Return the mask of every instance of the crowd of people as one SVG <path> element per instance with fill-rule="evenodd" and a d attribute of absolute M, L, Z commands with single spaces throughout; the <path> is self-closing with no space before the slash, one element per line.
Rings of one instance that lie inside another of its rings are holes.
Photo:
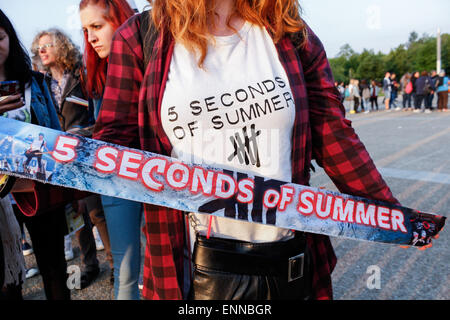
<path fill-rule="evenodd" d="M 170 129 L 175 117 L 184 121 L 200 121 L 207 128 L 213 124 L 207 113 L 174 112 L 176 106 L 187 106 L 200 96 L 207 98 L 222 93 L 223 108 L 204 110 L 224 112 L 240 106 L 228 103 L 226 92 L 263 83 L 278 83 L 268 90 L 275 97 L 286 96 L 286 108 L 275 105 L 275 111 L 252 120 L 252 125 L 281 131 L 284 138 L 274 156 L 282 164 L 276 172 L 267 173 L 257 164 L 239 162 L 237 158 L 225 159 L 217 164 L 275 179 L 308 185 L 313 156 L 325 170 L 343 193 L 399 204 L 377 170 L 365 148 L 347 121 L 321 42 L 301 18 L 299 4 L 296 0 L 256 1 L 149 1 L 153 10 L 138 14 L 126 0 L 81 0 L 79 6 L 84 39 L 84 53 L 80 51 L 67 34 L 56 28 L 40 31 L 32 42 L 32 59 L 20 41 L 9 18 L 0 10 L 0 81 L 17 80 L 21 86 L 17 92 L 0 101 L 0 115 L 9 116 L 11 110 L 25 108 L 30 116 L 28 122 L 50 128 L 173 157 L 202 142 L 198 138 L 182 144 Z M 110 277 L 115 299 L 139 299 L 141 218 L 145 217 L 146 244 L 142 296 L 147 299 L 332 299 L 331 273 L 337 261 L 329 237 L 275 227 L 192 213 L 59 187 L 4 175 L 1 179 L 0 244 L 0 297 L 4 299 L 22 299 L 22 287 L 27 276 L 41 273 L 46 299 L 70 299 L 71 292 L 67 285 L 67 261 L 73 258 L 70 234 L 65 217 L 68 211 L 82 217 L 85 226 L 76 233 L 80 247 L 82 261 L 81 290 L 93 283 L 100 273 L 94 229 L 98 231 L 111 271 Z M 413 82 L 415 108 L 419 108 L 427 96 L 424 92 L 427 82 L 433 92 L 440 89 L 436 80 L 446 76 L 431 78 L 425 75 L 396 83 L 395 76 L 387 74 L 383 87 L 374 82 L 352 80 L 347 91 L 339 88 L 343 99 L 347 95 L 356 101 L 352 111 L 378 109 L 378 92 L 384 91 L 387 108 L 396 108 L 395 93 L 407 90 L 409 82 Z M 29 254 L 33 249 L 38 270 L 26 270 L 23 254 Z M 301 274 L 287 274 L 289 260 L 302 265 Z M 261 94 L 254 95 L 255 102 L 262 106 L 269 102 L 261 85 Z M 229 123 L 220 132 L 231 129 L 238 133 L 245 128 Z M 41 152 L 45 139 L 43 134 L 33 150 Z M 28 231 L 32 246 L 26 242 L 23 225 Z"/>
<path fill-rule="evenodd" d="M 434 70 L 430 72 L 426 71 L 420 72 L 406 73 L 399 80 L 395 73 L 386 72 L 384 79 L 380 82 L 375 80 L 363 80 L 351 79 L 348 85 L 341 83 L 334 83 L 341 95 L 342 103 L 347 99 L 350 103 L 350 114 L 361 112 L 367 113 L 380 110 L 378 102 L 382 97 L 382 110 L 388 110 L 421 112 L 430 113 L 435 110 L 442 112 L 448 111 L 449 78 L 443 69 L 439 74 Z M 401 96 L 401 103 L 397 100 Z M 433 105 L 433 100 L 437 103 Z"/>

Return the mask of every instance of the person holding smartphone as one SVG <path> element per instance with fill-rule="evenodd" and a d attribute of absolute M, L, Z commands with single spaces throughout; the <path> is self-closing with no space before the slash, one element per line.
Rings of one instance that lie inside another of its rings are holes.
<path fill-rule="evenodd" d="M 0 81 L 16 81 L 18 84 L 16 92 L 0 101 L 0 113 L 4 116 L 10 116 L 9 112 L 22 108 L 30 109 L 30 119 L 31 123 L 55 129 L 60 130 L 59 121 L 48 89 L 42 74 L 32 71 L 30 58 L 19 40 L 15 31 L 8 17 L 0 9 Z M 64 258 L 64 216 L 52 210 L 38 216 L 28 217 L 20 215 L 26 226 L 33 244 L 36 260 L 42 276 L 47 299 L 70 299 L 70 292 L 66 286 L 67 275 L 66 271 L 67 265 Z M 25 278 L 24 262 L 20 239 L 21 233 L 13 211 L 8 191 L 2 190 L 0 196 L 0 231 L 3 240 L 5 284 L 0 294 L 4 299 L 22 299 L 21 286 Z M 21 193 L 14 196 L 18 207 L 22 207 L 27 200 L 35 201 L 34 194 Z M 31 191 L 40 184 L 35 184 L 27 180 L 18 179 L 13 185 L 18 186 L 25 182 L 23 191 Z"/>
<path fill-rule="evenodd" d="M 19 91 L 19 83 L 16 81 L 7 81 L 0 79 L 0 95 L 0 113 L 2 116 L 6 112 L 12 111 L 22 107 L 25 105 L 23 98 Z M 4 65 L 4 61 L 1 60 L 5 60 L 6 58 L 0 47 L 0 65 Z M 5 40 L 1 38 L 0 34 L 0 42 Z M 14 84 L 14 86 L 11 85 Z"/>

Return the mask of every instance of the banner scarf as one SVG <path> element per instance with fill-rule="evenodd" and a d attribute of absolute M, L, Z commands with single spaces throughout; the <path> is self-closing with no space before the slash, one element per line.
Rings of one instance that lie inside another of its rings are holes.
<path fill-rule="evenodd" d="M 149 152 L 138 150 L 1 117 L 0 122 L 0 172 L 7 174 L 60 186 L 177 209 L 182 211 L 208 214 L 228 218 L 337 237 L 413 246 L 423 246 L 429 244 L 431 238 L 439 233 L 445 224 L 445 217 L 387 203 L 344 194 L 217 168 L 210 166 L 184 163 L 176 159 Z M 4 140 L 9 140 L 8 147 L 3 146 Z M 26 152 L 33 146 L 39 149 Z"/>

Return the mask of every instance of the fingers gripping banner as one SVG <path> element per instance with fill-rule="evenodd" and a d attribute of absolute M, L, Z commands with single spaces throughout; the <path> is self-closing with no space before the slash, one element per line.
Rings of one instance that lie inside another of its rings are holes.
<path fill-rule="evenodd" d="M 371 241 L 416 246 L 423 246 L 429 243 L 432 237 L 438 234 L 445 224 L 445 217 L 382 202 L 251 175 L 208 166 L 184 163 L 172 158 L 140 150 L 132 149 L 9 119 L 0 118 L 0 171 L 9 175 L 36 180 L 45 183 L 187 211 L 206 214 L 325 235 Z"/>

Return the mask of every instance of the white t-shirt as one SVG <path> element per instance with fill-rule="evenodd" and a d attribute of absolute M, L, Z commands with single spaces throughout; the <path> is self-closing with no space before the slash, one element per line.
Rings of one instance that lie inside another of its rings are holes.
<path fill-rule="evenodd" d="M 289 182 L 292 175 L 291 166 L 292 132 L 295 115 L 295 106 L 287 75 L 280 61 L 273 41 L 265 28 L 261 28 L 246 22 L 238 33 L 230 36 L 215 37 L 215 44 L 210 43 L 203 70 L 198 67 L 198 57 L 187 50 L 183 45 L 176 42 L 162 102 L 161 115 L 162 125 L 173 147 L 172 157 L 191 163 L 201 163 Z M 212 217 L 211 236 L 254 242 L 266 242 L 282 240 L 293 236 L 292 231 L 271 226 L 216 217 Z M 196 230 L 202 234 L 206 234 L 208 227 L 210 215 L 200 214 L 190 214 L 192 220 L 196 221 Z M 252 205 L 248 204 L 248 213 L 251 217 Z M 263 222 L 267 210 L 263 207 Z"/>
<path fill-rule="evenodd" d="M 45 140 L 40 140 L 37 138 L 35 138 L 31 144 L 31 150 L 34 151 L 43 151 L 43 147 L 45 142 Z"/>

